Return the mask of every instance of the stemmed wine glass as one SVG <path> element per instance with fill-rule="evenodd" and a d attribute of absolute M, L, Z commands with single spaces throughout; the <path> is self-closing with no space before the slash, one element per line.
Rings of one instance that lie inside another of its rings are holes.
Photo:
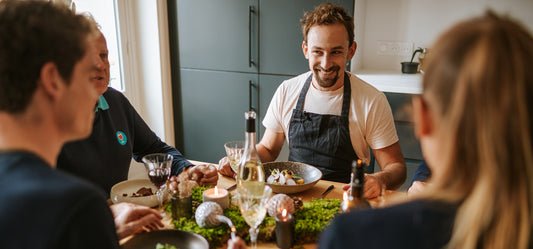
<path fill-rule="evenodd" d="M 257 249 L 257 239 L 259 230 L 258 227 L 262 222 L 265 217 L 267 209 L 267 204 L 271 194 L 272 194 L 272 189 L 268 186 L 263 186 L 260 188 L 239 188 L 237 198 L 239 205 L 240 210 L 243 217 L 246 222 L 250 227 L 249 231 L 250 235 L 250 239 L 252 244 L 252 249 Z"/>
<path fill-rule="evenodd" d="M 231 141 L 224 144 L 224 146 L 229 162 L 230 165 L 234 172 L 238 173 L 239 171 L 238 169 L 241 156 L 242 156 L 244 150 L 245 142 L 242 140 L 238 141 Z"/>
<path fill-rule="evenodd" d="M 171 168 L 173 157 L 171 154 L 161 153 L 153 153 L 155 154 L 150 154 L 143 157 L 142 160 L 147 171 L 148 176 L 153 185 L 157 187 L 156 195 L 158 200 L 158 208 L 161 208 L 162 206 L 164 195 L 164 191 L 166 188 L 166 184 L 169 178 L 171 172 Z"/>

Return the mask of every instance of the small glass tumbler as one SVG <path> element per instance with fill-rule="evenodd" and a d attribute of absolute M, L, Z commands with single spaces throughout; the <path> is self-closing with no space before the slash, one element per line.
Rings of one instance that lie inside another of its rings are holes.
<path fill-rule="evenodd" d="M 191 218 L 193 214 L 192 211 L 192 196 L 181 198 L 177 196 L 171 196 L 171 204 L 172 218 L 175 220 L 185 217 L 186 218 Z"/>

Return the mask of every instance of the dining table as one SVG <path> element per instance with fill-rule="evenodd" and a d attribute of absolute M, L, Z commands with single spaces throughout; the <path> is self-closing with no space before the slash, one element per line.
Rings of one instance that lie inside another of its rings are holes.
<path fill-rule="evenodd" d="M 302 192 L 291 194 L 287 194 L 291 197 L 299 197 L 305 203 L 319 198 L 328 199 L 343 199 L 344 189 L 342 188 L 348 184 L 345 183 L 324 180 L 319 180 L 314 186 L 309 189 Z M 406 192 L 402 191 L 386 190 L 380 196 L 368 200 L 372 208 L 377 208 L 382 207 L 405 200 L 407 197 Z M 234 195 L 236 181 L 235 179 L 219 174 L 217 185 L 218 188 L 229 189 L 230 194 Z M 275 242 L 264 242 L 258 241 L 257 248 L 260 249 L 273 249 L 278 248 Z M 164 229 L 174 229 L 169 214 L 162 220 L 165 225 Z M 317 248 L 317 244 L 305 244 L 301 247 L 308 249 Z M 195 165 L 208 164 L 212 164 L 200 161 L 188 160 Z M 120 242 L 122 245 L 135 235 L 124 238 Z M 333 188 L 324 195 L 323 195 L 328 188 Z M 226 244 L 224 244 L 222 248 L 226 248 Z"/>

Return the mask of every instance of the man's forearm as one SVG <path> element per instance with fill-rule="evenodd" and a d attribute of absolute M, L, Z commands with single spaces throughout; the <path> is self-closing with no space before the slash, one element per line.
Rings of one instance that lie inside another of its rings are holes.
<path fill-rule="evenodd" d="M 385 184 L 387 189 L 394 190 L 398 189 L 406 180 L 406 168 L 405 164 L 399 162 L 395 162 L 385 166 L 382 171 L 374 173 L 373 175 L 378 178 L 381 182 Z"/>

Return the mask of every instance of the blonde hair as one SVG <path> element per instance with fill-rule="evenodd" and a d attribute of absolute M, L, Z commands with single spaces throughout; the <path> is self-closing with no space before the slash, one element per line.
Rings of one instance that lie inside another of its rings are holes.
<path fill-rule="evenodd" d="M 460 203 L 456 216 L 453 233 L 447 248 L 529 248 L 532 219 L 533 167 L 532 133 L 533 87 L 533 39 L 526 29 L 510 18 L 500 17 L 489 11 L 486 15 L 457 24 L 440 37 L 432 50 L 423 80 L 423 98 L 439 118 L 439 127 L 443 127 L 439 139 L 445 148 L 441 151 L 445 157 L 443 174 L 432 179 L 434 186 L 440 193 L 438 198 Z"/>

